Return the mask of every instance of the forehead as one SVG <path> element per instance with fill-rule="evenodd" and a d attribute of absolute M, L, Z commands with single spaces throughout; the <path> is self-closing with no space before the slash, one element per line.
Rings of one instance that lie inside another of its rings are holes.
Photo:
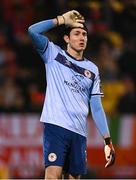
<path fill-rule="evenodd" d="M 72 33 L 77 32 L 83 33 L 87 33 L 87 31 L 81 28 L 73 28 L 71 31 Z"/>

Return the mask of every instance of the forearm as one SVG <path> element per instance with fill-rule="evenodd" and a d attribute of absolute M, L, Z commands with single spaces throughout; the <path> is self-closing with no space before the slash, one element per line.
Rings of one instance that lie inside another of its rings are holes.
<path fill-rule="evenodd" d="M 57 27 L 57 19 L 55 19 L 57 18 L 53 19 L 41 21 L 32 25 L 28 28 L 28 30 L 31 34 L 31 32 L 38 33 L 38 34 L 41 33 L 39 34 L 46 32 L 51 29 L 55 27 L 56 25 Z"/>
<path fill-rule="evenodd" d="M 43 33 L 47 32 L 51 29 L 57 26 L 57 19 L 51 19 L 49 20 L 45 20 L 32 25 L 28 28 L 28 32 L 31 38 L 33 43 L 36 48 L 36 49 L 41 50 L 41 51 L 45 49 L 48 43 L 48 38 L 44 35 L 43 34 Z"/>
<path fill-rule="evenodd" d="M 97 127 L 104 139 L 104 145 L 105 143 L 104 149 L 105 157 L 106 161 L 105 168 L 107 168 L 113 165 L 115 161 L 115 152 L 114 148 L 112 144 L 112 140 L 111 140 L 108 126 L 107 121 L 104 110 L 103 111 L 103 107 L 101 101 L 101 97 L 99 96 L 93 96 L 95 97 L 91 97 L 90 104 L 93 120 L 94 120 Z"/>
<path fill-rule="evenodd" d="M 101 97 L 99 96 L 94 96 L 96 97 L 91 97 L 90 104 L 92 115 L 92 116 L 97 128 L 102 136 L 103 136 L 104 139 L 108 137 L 110 137 L 109 129 L 108 126 L 106 116 L 104 111 L 103 108 L 101 101 Z"/>

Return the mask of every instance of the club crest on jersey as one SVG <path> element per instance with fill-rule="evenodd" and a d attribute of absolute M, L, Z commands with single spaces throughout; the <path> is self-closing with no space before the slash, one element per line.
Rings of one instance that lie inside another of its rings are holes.
<path fill-rule="evenodd" d="M 84 73 L 84 75 L 90 79 L 91 77 L 91 72 L 89 70 L 85 70 Z"/>
<path fill-rule="evenodd" d="M 48 160 L 51 162 L 55 162 L 57 158 L 57 155 L 54 153 L 50 153 L 48 156 Z"/>

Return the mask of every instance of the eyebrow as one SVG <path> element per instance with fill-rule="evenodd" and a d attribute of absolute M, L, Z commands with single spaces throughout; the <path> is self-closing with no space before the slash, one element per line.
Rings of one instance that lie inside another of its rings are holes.
<path fill-rule="evenodd" d="M 87 35 L 87 32 L 85 31 L 82 32 L 78 30 L 74 31 L 76 33 L 77 32 L 82 33 L 86 33 Z"/>

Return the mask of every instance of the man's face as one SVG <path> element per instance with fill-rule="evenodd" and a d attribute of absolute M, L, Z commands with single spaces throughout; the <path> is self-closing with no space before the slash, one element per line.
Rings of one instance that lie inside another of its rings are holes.
<path fill-rule="evenodd" d="M 86 47 L 87 43 L 87 32 L 83 29 L 79 28 L 76 28 L 72 29 L 69 36 L 67 36 L 67 42 L 69 46 L 69 47 L 78 52 L 84 51 Z"/>

